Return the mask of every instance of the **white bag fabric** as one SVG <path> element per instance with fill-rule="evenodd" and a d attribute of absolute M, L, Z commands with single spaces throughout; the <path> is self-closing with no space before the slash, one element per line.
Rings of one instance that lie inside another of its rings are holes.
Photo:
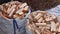
<path fill-rule="evenodd" d="M 59 21 L 60 19 L 60 5 L 57 5 L 57 6 L 51 9 L 47 10 L 45 10 L 52 14 L 55 14 L 58 18 Z M 27 34 L 34 34 L 32 32 L 27 29 L 29 28 L 26 28 L 26 30 Z"/>

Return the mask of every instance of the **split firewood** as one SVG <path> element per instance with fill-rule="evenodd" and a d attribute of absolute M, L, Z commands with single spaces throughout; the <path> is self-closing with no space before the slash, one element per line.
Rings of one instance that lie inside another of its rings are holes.
<path fill-rule="evenodd" d="M 27 6 L 22 10 L 26 11 L 30 8 L 27 8 L 30 6 Z"/>
<path fill-rule="evenodd" d="M 36 10 L 38 11 L 34 11 L 34 12 L 46 14 L 49 13 L 47 11 L 43 12 L 45 11 Z"/>
<path fill-rule="evenodd" d="M 0 10 L 3 10 L 3 6 L 1 4 L 0 6 Z"/>
<path fill-rule="evenodd" d="M 58 32 L 60 32 L 60 26 L 59 24 Z"/>
<path fill-rule="evenodd" d="M 13 5 L 10 9 L 7 10 L 8 15 L 16 6 L 17 5 Z"/>
<path fill-rule="evenodd" d="M 38 21 L 40 24 L 43 20 L 43 19 L 42 16 Z"/>
<path fill-rule="evenodd" d="M 13 14 L 15 10 L 14 8 L 9 15 L 10 18 Z"/>
<path fill-rule="evenodd" d="M 13 15 L 13 18 L 19 18 L 19 16 L 20 15 L 17 14 Z"/>
<path fill-rule="evenodd" d="M 56 25 L 54 21 L 51 21 L 51 31 L 56 31 Z"/>
<path fill-rule="evenodd" d="M 46 21 L 48 21 L 53 20 L 51 14 L 45 14 L 44 17 Z"/>
<path fill-rule="evenodd" d="M 57 33 L 53 33 L 51 34 L 55 34 Z"/>
<path fill-rule="evenodd" d="M 23 3 L 20 7 L 21 8 L 23 8 L 28 5 L 25 3 Z"/>
<path fill-rule="evenodd" d="M 45 26 L 47 24 L 45 23 L 36 23 L 36 26 Z"/>
<path fill-rule="evenodd" d="M 58 34 L 60 34 L 59 32 Z"/>
<path fill-rule="evenodd" d="M 34 17 L 37 19 L 38 19 L 43 15 L 41 13 L 36 16 Z"/>
<path fill-rule="evenodd" d="M 23 8 L 21 9 L 19 9 L 16 13 L 20 14 L 21 16 L 23 14 L 22 10 L 23 12 Z"/>
<path fill-rule="evenodd" d="M 56 19 L 56 16 L 54 15 L 52 15 L 52 19 Z"/>
<path fill-rule="evenodd" d="M 46 29 L 41 33 L 44 34 L 51 34 L 53 33 Z"/>
<path fill-rule="evenodd" d="M 46 27 L 44 28 L 49 29 L 51 28 L 46 26 Z"/>
<path fill-rule="evenodd" d="M 41 33 L 37 30 L 35 30 L 36 34 L 40 34 Z"/>

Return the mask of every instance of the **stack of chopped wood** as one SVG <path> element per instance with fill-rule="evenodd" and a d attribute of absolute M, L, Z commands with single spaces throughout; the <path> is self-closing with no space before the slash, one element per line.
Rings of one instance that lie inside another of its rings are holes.
<path fill-rule="evenodd" d="M 34 11 L 36 12 L 32 12 L 29 17 L 27 21 L 27 27 L 29 31 L 33 32 L 33 34 L 60 34 L 60 23 L 58 21 L 57 17 L 55 15 L 51 14 L 46 11 Z"/>
<path fill-rule="evenodd" d="M 0 6 L 0 12 L 2 12 L 2 16 L 8 18 L 19 18 L 17 17 L 21 18 L 24 18 L 28 12 L 29 5 L 28 7 L 27 3 L 22 3 L 17 1 L 13 1 L 11 2 L 5 3 L 1 5 Z"/>

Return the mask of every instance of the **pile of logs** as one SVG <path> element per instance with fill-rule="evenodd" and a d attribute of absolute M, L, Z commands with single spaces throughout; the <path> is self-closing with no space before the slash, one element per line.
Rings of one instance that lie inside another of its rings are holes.
<path fill-rule="evenodd" d="M 27 21 L 27 27 L 29 31 L 33 32 L 33 34 L 60 34 L 60 22 L 58 22 L 58 20 L 56 16 L 52 14 L 47 12 L 48 11 L 34 11 L 36 12 L 32 12 L 29 17 Z"/>
<path fill-rule="evenodd" d="M 1 15 L 7 18 L 19 18 L 17 17 L 21 18 L 24 18 L 28 12 L 29 5 L 28 7 L 27 3 L 23 3 L 16 1 L 10 1 L 12 2 L 5 3 L 1 5 L 0 6 L 0 12 L 3 14 Z"/>

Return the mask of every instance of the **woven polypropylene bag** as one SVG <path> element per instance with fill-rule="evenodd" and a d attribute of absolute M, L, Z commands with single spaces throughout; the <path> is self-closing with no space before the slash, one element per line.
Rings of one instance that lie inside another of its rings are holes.
<path fill-rule="evenodd" d="M 14 34 L 13 21 L 13 19 L 7 19 L 1 16 L 1 12 L 0 14 L 0 34 Z M 16 30 L 16 34 L 26 34 L 25 26 L 27 21 L 26 20 L 30 13 L 30 11 L 29 11 L 26 16 L 26 18 L 25 16 L 23 20 L 22 18 L 22 20 L 18 18 L 16 19 L 15 19 L 17 23 L 20 28 L 20 29 L 19 33 L 17 28 Z"/>
<path fill-rule="evenodd" d="M 48 10 L 45 10 L 52 14 L 56 15 L 58 19 L 59 22 L 60 20 L 60 5 L 57 5 L 57 6 Z M 29 30 L 26 26 L 26 30 L 27 34 L 34 34 Z"/>

